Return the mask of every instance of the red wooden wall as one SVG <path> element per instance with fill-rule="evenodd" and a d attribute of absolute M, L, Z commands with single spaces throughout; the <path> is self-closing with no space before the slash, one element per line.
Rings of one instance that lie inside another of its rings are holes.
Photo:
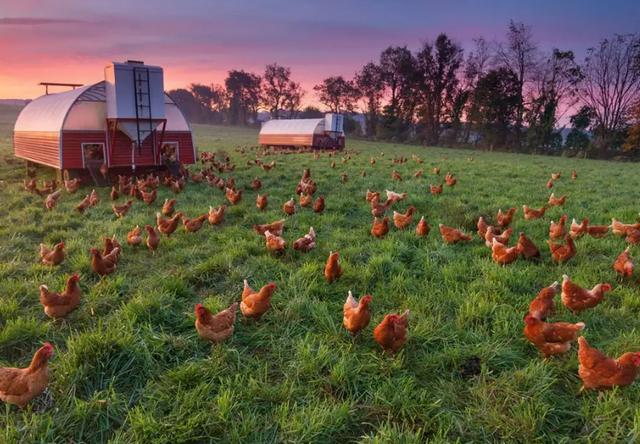
<path fill-rule="evenodd" d="M 59 149 L 59 132 L 14 132 L 14 152 L 16 156 L 28 160 L 53 167 L 60 168 Z"/>

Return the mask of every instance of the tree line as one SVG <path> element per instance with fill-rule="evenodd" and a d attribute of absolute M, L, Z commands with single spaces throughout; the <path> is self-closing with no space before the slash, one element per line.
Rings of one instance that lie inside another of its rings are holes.
<path fill-rule="evenodd" d="M 339 75 L 327 78 L 313 88 L 315 96 L 327 111 L 344 113 L 348 117 L 360 112 L 364 118 L 362 136 L 375 139 L 452 146 L 472 146 L 482 149 L 545 153 L 567 152 L 591 157 L 638 156 L 640 152 L 640 34 L 615 35 L 588 49 L 584 60 L 578 62 L 572 50 L 555 48 L 547 52 L 539 49 L 529 25 L 510 21 L 504 41 L 490 42 L 481 37 L 474 39 L 473 47 L 466 54 L 460 44 L 444 33 L 413 51 L 405 46 L 390 46 L 381 52 L 378 60 L 367 63 L 349 79 Z M 306 92 L 291 77 L 291 69 L 274 63 L 266 66 L 263 75 L 234 70 L 230 71 L 222 86 L 193 84 L 188 88 L 169 92 L 193 122 L 248 125 L 256 122 L 259 110 L 267 111 L 272 118 L 305 117 L 322 116 L 321 110 L 311 107 L 299 109 Z M 357 130 L 352 120 L 347 119 L 347 130 Z"/>

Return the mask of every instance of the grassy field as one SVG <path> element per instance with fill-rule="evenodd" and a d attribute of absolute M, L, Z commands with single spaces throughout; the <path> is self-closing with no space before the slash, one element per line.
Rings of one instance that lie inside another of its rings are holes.
<path fill-rule="evenodd" d="M 0 365 L 27 365 L 34 350 L 46 339 L 55 345 L 49 392 L 22 410 L 9 406 L 0 414 L 1 442 L 93 443 L 308 442 L 408 443 L 413 442 L 637 442 L 640 437 L 640 387 L 580 395 L 575 348 L 565 356 L 544 361 L 522 335 L 522 318 L 538 290 L 567 274 L 584 287 L 606 280 L 616 287 L 601 305 L 575 317 L 559 303 L 555 320 L 584 321 L 589 342 L 611 355 L 640 348 L 640 291 L 637 284 L 620 284 L 610 266 L 625 244 L 621 238 L 579 239 L 577 256 L 566 265 L 554 265 L 545 244 L 549 222 L 565 212 L 572 218 L 590 217 L 594 224 L 607 223 L 614 217 L 629 222 L 638 219 L 640 179 L 638 165 L 583 160 L 450 150 L 349 140 L 353 159 L 332 169 L 326 155 L 315 161 L 310 154 L 272 156 L 279 164 L 269 173 L 248 165 L 234 147 L 256 143 L 256 131 L 218 127 L 195 126 L 198 150 L 226 150 L 238 165 L 233 175 L 241 187 L 260 176 L 270 202 L 265 213 L 256 211 L 255 192 L 247 190 L 241 204 L 229 208 L 224 225 L 162 239 L 157 257 L 126 246 L 117 272 L 101 280 L 90 269 L 88 248 L 100 245 L 103 236 L 116 234 L 121 240 L 134 225 L 150 223 L 164 198 L 173 194 L 164 186 L 152 208 L 138 202 L 123 220 L 115 220 L 105 188 L 99 206 L 80 216 L 72 209 L 91 188 L 63 197 L 55 211 L 45 211 L 40 198 L 22 191 L 23 165 L 11 158 L 11 127 L 15 111 L 4 107 L 0 112 Z M 520 261 L 503 268 L 492 262 L 489 250 L 476 238 L 468 245 L 444 245 L 436 229 L 439 222 L 473 231 L 478 215 L 493 216 L 499 207 L 518 206 L 514 231 L 525 231 L 543 251 L 542 263 Z M 270 310 L 258 323 L 237 321 L 235 334 L 227 343 L 213 347 L 196 337 L 192 307 L 199 301 L 216 311 L 239 299 L 245 277 L 256 288 L 272 280 L 278 285 Z M 250 226 L 283 218 L 281 204 L 291 197 L 304 167 L 309 167 L 328 206 L 322 216 L 305 209 L 287 219 L 284 236 L 290 244 L 313 226 L 318 234 L 318 248 L 305 255 L 288 248 L 282 257 L 273 257 Z M 395 205 L 401 212 L 412 203 L 434 228 L 427 238 L 416 238 L 414 228 L 392 231 L 381 241 L 369 236 L 371 217 L 364 196 L 366 189 L 409 192 L 409 200 Z M 38 301 L 38 285 L 45 283 L 57 289 L 74 270 L 81 274 L 82 306 L 62 322 L 49 321 Z M 409 341 L 397 356 L 383 355 L 370 332 L 386 313 L 411 309 Z M 342 327 L 342 306 L 349 288 L 358 296 L 369 293 L 374 296 L 372 325 L 354 342 Z M 178 198 L 178 208 L 190 216 L 206 212 L 209 206 L 226 203 L 222 192 L 205 184 L 190 184 Z M 545 184 L 552 170 L 564 172 L 553 191 L 569 195 L 565 208 L 552 208 L 542 220 L 524 221 L 520 205 L 542 206 L 549 196 Z M 39 264 L 38 243 L 67 243 L 68 257 L 60 267 L 51 269 Z M 436 198 L 428 193 L 428 184 L 442 179 L 430 173 L 436 165 L 459 176 L 459 183 Z M 324 263 L 330 250 L 340 250 L 345 274 L 331 286 L 322 279 Z M 419 154 L 426 162 L 391 165 L 392 156 Z M 473 376 L 460 370 L 473 358 L 480 358 L 480 374 Z M 405 177 L 404 182 L 391 182 L 393 167 Z M 425 168 L 424 179 L 412 178 L 418 168 Z M 572 169 L 578 170 L 578 181 L 568 179 Z M 343 171 L 350 179 L 343 185 L 339 179 Z"/>

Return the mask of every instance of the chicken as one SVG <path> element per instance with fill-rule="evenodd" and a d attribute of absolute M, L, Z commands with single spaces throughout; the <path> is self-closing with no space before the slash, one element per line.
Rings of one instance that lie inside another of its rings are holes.
<path fill-rule="evenodd" d="M 145 229 L 147 232 L 146 244 L 149 250 L 153 252 L 158 248 L 160 242 L 160 238 L 159 234 L 153 226 L 149 225 L 145 225 Z"/>
<path fill-rule="evenodd" d="M 100 199 L 100 198 L 95 189 L 93 189 L 90 194 L 90 204 L 93 208 L 94 207 L 99 203 Z"/>
<path fill-rule="evenodd" d="M 162 207 L 162 215 L 169 217 L 173 215 L 174 211 L 174 208 L 177 201 L 176 200 L 176 199 L 171 198 L 173 199 L 165 199 L 165 201 Z"/>
<path fill-rule="evenodd" d="M 253 191 L 257 191 L 262 188 L 262 183 L 259 178 L 254 178 L 251 183 L 251 187 Z"/>
<path fill-rule="evenodd" d="M 114 201 L 118 199 L 119 197 L 119 193 L 115 186 L 112 186 L 110 193 L 110 199 Z"/>
<path fill-rule="evenodd" d="M 632 229 L 627 231 L 629 232 L 625 238 L 626 242 L 632 245 L 636 245 L 640 244 L 640 229 Z"/>
<path fill-rule="evenodd" d="M 183 215 L 182 211 L 174 214 L 174 216 L 168 219 L 164 219 L 160 213 L 161 212 L 156 212 L 156 222 L 157 228 L 159 232 L 168 236 L 168 237 L 176 230 L 177 226 Z"/>
<path fill-rule="evenodd" d="M 550 240 L 547 240 L 552 256 L 553 260 L 558 263 L 562 263 L 566 262 L 575 256 L 577 251 L 573 240 L 568 234 L 565 237 L 566 245 L 554 243 Z"/>
<path fill-rule="evenodd" d="M 345 173 L 343 173 L 340 175 L 341 183 L 346 183 L 348 180 L 348 175 Z"/>
<path fill-rule="evenodd" d="M 326 263 L 324 270 L 324 274 L 325 278 L 330 284 L 340 277 L 343 273 L 342 267 L 340 266 L 339 259 L 339 252 L 330 252 L 329 256 Z"/>
<path fill-rule="evenodd" d="M 599 390 L 612 388 L 616 386 L 623 387 L 631 384 L 636 378 L 640 364 L 640 353 L 626 352 L 617 359 L 613 359 L 608 357 L 598 350 L 590 346 L 585 338 L 582 336 L 578 338 L 578 358 L 579 364 L 578 373 L 583 383 L 581 390 L 588 389 L 594 389 Z"/>
<path fill-rule="evenodd" d="M 154 189 L 150 192 L 145 192 L 144 190 L 140 190 L 140 193 L 142 197 L 142 199 L 147 205 L 151 205 L 156 200 L 157 196 L 157 191 L 158 190 Z"/>
<path fill-rule="evenodd" d="M 80 303 L 80 298 L 82 293 L 78 284 L 79 280 L 79 275 L 75 273 L 67 279 L 66 285 L 64 291 L 60 293 L 49 291 L 48 287 L 44 284 L 40 286 L 40 302 L 44 308 L 45 314 L 51 318 L 55 319 L 64 317 L 78 307 Z"/>
<path fill-rule="evenodd" d="M 524 318 L 525 325 L 524 330 L 524 335 L 546 358 L 550 356 L 562 354 L 570 350 L 571 344 L 585 327 L 583 322 L 573 324 L 565 322 L 548 323 L 535 317 L 528 313 Z"/>
<path fill-rule="evenodd" d="M 433 167 L 432 169 L 432 173 L 435 175 L 439 175 L 440 173 L 440 168 L 438 167 Z"/>
<path fill-rule="evenodd" d="M 549 179 L 547 183 L 546 182 L 546 187 L 547 189 L 551 189 L 553 187 L 554 183 L 553 179 Z"/>
<path fill-rule="evenodd" d="M 325 205 L 325 200 L 323 196 L 320 196 L 314 201 L 313 206 L 313 211 L 316 213 L 321 213 L 324 211 Z"/>
<path fill-rule="evenodd" d="M 455 244 L 459 242 L 466 241 L 470 241 L 472 237 L 468 235 L 457 229 L 443 225 L 444 224 L 439 224 L 439 230 L 441 234 L 442 238 L 445 243 L 451 244 Z"/>
<path fill-rule="evenodd" d="M 527 238 L 525 234 L 521 232 L 516 246 L 519 254 L 526 259 L 540 258 L 540 252 L 536 245 L 528 238 Z"/>
<path fill-rule="evenodd" d="M 420 237 L 423 237 L 428 235 L 430 231 L 430 228 L 423 215 L 416 226 L 416 235 Z"/>
<path fill-rule="evenodd" d="M 375 341 L 386 351 L 396 352 L 401 349 L 407 340 L 407 334 L 409 310 L 406 310 L 402 315 L 394 314 L 387 314 L 379 325 L 375 327 L 373 334 Z"/>
<path fill-rule="evenodd" d="M 137 224 L 136 227 L 129 231 L 127 235 L 127 244 L 131 246 L 137 246 L 141 244 L 143 239 L 142 238 L 142 230 Z"/>
<path fill-rule="evenodd" d="M 349 290 L 348 295 L 343 307 L 343 325 L 352 335 L 356 335 L 370 324 L 371 312 L 370 305 L 372 301 L 372 296 L 368 295 L 362 296 L 358 302 L 353 296 L 351 290 Z"/>
<path fill-rule="evenodd" d="M 445 182 L 447 186 L 451 187 L 457 184 L 457 178 L 453 177 L 455 176 L 450 173 L 447 173 L 445 176 Z"/>
<path fill-rule="evenodd" d="M 37 350 L 33 357 L 29 366 L 25 368 L 0 368 L 0 400 L 6 403 L 16 405 L 21 408 L 25 407 L 32 399 L 40 395 L 47 387 L 49 380 L 49 375 L 48 362 L 53 355 L 54 351 L 53 346 L 46 341 L 43 346 Z"/>
<path fill-rule="evenodd" d="M 125 216 L 131 207 L 133 203 L 133 201 L 132 200 L 128 200 L 125 204 L 119 206 L 114 204 L 112 205 L 112 209 L 117 218 L 121 218 Z"/>
<path fill-rule="evenodd" d="M 492 259 L 497 263 L 502 265 L 506 265 L 512 263 L 518 258 L 518 254 L 517 247 L 508 247 L 504 244 L 500 243 L 496 238 L 493 238 L 492 243 Z"/>
<path fill-rule="evenodd" d="M 116 270 L 117 264 L 117 257 L 119 253 L 119 248 L 117 248 L 110 254 L 104 257 L 97 248 L 93 248 L 89 250 L 92 256 L 91 263 L 92 270 L 96 273 L 101 276 L 105 276 L 111 274 Z"/>
<path fill-rule="evenodd" d="M 393 169 L 391 176 L 392 180 L 398 181 L 402 181 L 403 180 L 401 176 L 398 171 L 394 170 Z"/>
<path fill-rule="evenodd" d="M 490 227 L 486 222 L 483 216 L 480 216 L 476 225 L 477 229 L 477 232 L 479 236 L 482 240 L 485 240 L 486 233 L 489 227 Z"/>
<path fill-rule="evenodd" d="M 277 235 L 272 233 L 268 230 L 264 232 L 266 247 L 269 251 L 278 252 L 284 251 L 286 244 L 285 240 L 281 237 Z"/>
<path fill-rule="evenodd" d="M 44 202 L 45 207 L 49 210 L 51 210 L 56 207 L 57 204 L 61 196 L 62 191 L 61 190 L 57 190 L 50 194 L 48 194 Z"/>
<path fill-rule="evenodd" d="M 424 170 L 423 169 L 419 169 L 414 173 L 414 177 L 417 178 L 422 178 L 424 174 Z"/>
<path fill-rule="evenodd" d="M 628 278 L 632 277 L 634 270 L 634 265 L 629 254 L 630 247 L 628 247 L 618 256 L 613 265 L 614 270 L 624 278 Z"/>
<path fill-rule="evenodd" d="M 64 261 L 65 255 L 64 249 L 65 245 L 63 241 L 59 243 L 54 245 L 54 248 L 50 249 L 41 243 L 39 247 L 40 248 L 39 252 L 41 260 L 44 265 L 58 265 Z"/>
<path fill-rule="evenodd" d="M 25 190 L 32 193 L 37 189 L 37 183 L 36 179 L 31 179 L 27 181 L 26 179 L 23 180 L 24 188 Z"/>
<path fill-rule="evenodd" d="M 550 222 L 549 234 L 549 238 L 553 240 L 557 240 L 562 238 L 566 236 L 566 231 L 565 226 L 568 216 L 565 214 L 561 216 L 561 217 L 557 223 L 553 221 Z"/>
<path fill-rule="evenodd" d="M 370 231 L 371 235 L 377 238 L 381 238 L 385 236 L 389 231 L 389 219 L 386 215 L 384 218 L 380 219 L 378 217 L 374 217 L 373 223 Z"/>
<path fill-rule="evenodd" d="M 270 231 L 274 235 L 279 236 L 283 234 L 284 224 L 285 220 L 283 219 L 268 224 L 256 225 L 253 226 L 254 231 L 259 235 L 262 236 L 264 235 L 266 231 Z"/>
<path fill-rule="evenodd" d="M 259 210 L 263 210 L 266 208 L 268 201 L 268 197 L 266 194 L 264 195 L 257 194 L 256 199 L 256 206 Z"/>
<path fill-rule="evenodd" d="M 561 206 L 565 204 L 566 200 L 566 195 L 561 196 L 563 197 L 557 198 L 555 196 L 553 192 L 549 197 L 548 201 L 548 205 L 553 206 Z"/>
<path fill-rule="evenodd" d="M 529 314 L 537 319 L 546 320 L 548 316 L 555 313 L 555 307 L 554 298 L 560 288 L 560 283 L 556 281 L 549 286 L 544 288 L 543 288 L 531 302 L 529 306 Z"/>
<path fill-rule="evenodd" d="M 530 208 L 526 205 L 523 205 L 523 211 L 525 220 L 532 220 L 542 218 L 546 212 L 547 206 L 545 205 L 538 209 Z"/>
<path fill-rule="evenodd" d="M 513 231 L 512 226 L 500 234 L 497 233 L 494 227 L 489 226 L 485 234 L 485 245 L 490 248 L 493 248 L 493 240 L 495 240 L 499 243 L 506 245 L 508 244 L 510 238 Z"/>
<path fill-rule="evenodd" d="M 567 275 L 563 275 L 561 300 L 565 306 L 574 313 L 578 313 L 586 309 L 596 307 L 604 298 L 605 293 L 612 290 L 612 286 L 607 283 L 599 283 L 590 290 L 583 288 L 572 282 Z"/>
<path fill-rule="evenodd" d="M 597 238 L 602 238 L 606 236 L 608 234 L 609 230 L 609 226 L 607 225 L 588 225 L 587 229 L 587 233 L 592 237 Z"/>
<path fill-rule="evenodd" d="M 640 223 L 632 224 L 625 224 L 619 221 L 612 217 L 612 221 L 610 226 L 613 234 L 620 237 L 624 237 L 628 235 L 631 230 L 640 230 Z"/>
<path fill-rule="evenodd" d="M 572 180 L 576 180 L 577 178 L 577 172 L 574 170 L 573 169 L 571 176 Z"/>
<path fill-rule="evenodd" d="M 368 202 L 372 202 L 374 198 L 380 199 L 380 192 L 372 192 L 369 190 L 367 190 L 366 195 L 366 201 Z"/>
<path fill-rule="evenodd" d="M 116 254 L 115 260 L 119 260 L 119 256 L 122 251 L 122 247 L 120 243 L 119 243 L 116 238 L 114 234 L 111 238 L 107 237 L 104 238 L 104 246 L 103 250 L 102 255 L 105 256 L 112 254 L 117 247 L 120 250 Z"/>
<path fill-rule="evenodd" d="M 270 283 L 264 286 L 256 293 L 248 284 L 247 280 L 245 280 L 240 307 L 242 313 L 245 317 L 257 320 L 270 308 L 270 301 L 276 289 L 276 285 L 274 283 Z"/>
<path fill-rule="evenodd" d="M 301 193 L 299 199 L 299 203 L 301 207 L 307 207 L 311 205 L 313 196 L 309 194 Z M 295 210 L 295 205 L 294 208 Z"/>
<path fill-rule="evenodd" d="M 208 217 L 208 213 L 203 215 L 192 218 L 182 217 L 182 222 L 186 233 L 187 232 L 191 232 L 191 233 L 199 231 L 202 227 L 205 221 Z"/>
<path fill-rule="evenodd" d="M 403 200 L 406 199 L 408 194 L 406 192 L 402 193 L 398 193 L 393 191 L 387 190 L 385 190 L 386 196 L 387 196 L 387 200 L 393 202 L 391 203 L 395 203 Z"/>
<path fill-rule="evenodd" d="M 392 202 L 388 200 L 383 204 L 380 203 L 378 198 L 374 198 L 371 202 L 371 214 L 375 217 L 382 217 L 390 207 L 392 204 Z"/>
<path fill-rule="evenodd" d="M 551 179 L 554 180 L 559 180 L 561 176 L 561 172 L 552 172 L 551 175 Z"/>
<path fill-rule="evenodd" d="M 395 227 L 402 230 L 407 227 L 411 223 L 416 209 L 414 206 L 410 206 L 404 214 L 396 211 L 393 212 L 393 220 Z"/>
<path fill-rule="evenodd" d="M 225 195 L 227 199 L 231 205 L 235 205 L 241 200 L 242 196 L 242 190 L 240 190 L 236 191 L 230 188 L 226 188 L 225 191 Z"/>
<path fill-rule="evenodd" d="M 77 192 L 80 187 L 81 183 L 81 181 L 78 177 L 74 179 L 69 179 L 71 180 L 64 179 L 64 186 L 67 192 L 71 194 Z"/>
<path fill-rule="evenodd" d="M 438 195 L 442 193 L 443 191 L 443 184 L 437 185 L 429 184 L 430 192 L 433 195 Z"/>
<path fill-rule="evenodd" d="M 570 236 L 574 239 L 581 237 L 588 232 L 589 219 L 585 218 L 579 225 L 575 219 L 573 219 L 570 228 Z"/>
<path fill-rule="evenodd" d="M 226 209 L 226 205 L 221 205 L 217 208 L 210 206 L 209 211 L 206 216 L 208 221 L 210 225 L 217 225 L 223 222 Z"/>
<path fill-rule="evenodd" d="M 238 302 L 234 302 L 231 306 L 214 315 L 205 307 L 201 303 L 196 304 L 194 311 L 196 316 L 195 327 L 198 334 L 202 339 L 210 341 L 216 345 L 227 340 L 234 333 L 234 325 L 238 306 Z"/>
<path fill-rule="evenodd" d="M 515 207 L 513 207 L 508 209 L 506 213 L 503 213 L 501 209 L 499 209 L 496 218 L 497 222 L 500 227 L 505 228 L 510 225 L 515 214 L 517 210 Z"/>
<path fill-rule="evenodd" d="M 288 215 L 292 215 L 295 214 L 296 210 L 295 202 L 293 198 L 288 201 L 284 203 L 282 208 L 284 212 Z"/>
<path fill-rule="evenodd" d="M 75 209 L 80 213 L 82 214 L 87 209 L 91 206 L 91 202 L 90 195 L 86 195 L 84 199 L 82 199 L 78 205 L 76 205 Z"/>
<path fill-rule="evenodd" d="M 314 227 L 310 227 L 309 232 L 305 235 L 294 242 L 293 246 L 294 250 L 300 250 L 298 251 L 308 252 L 317 246 L 315 242 L 316 238 L 316 234 L 313 228 Z"/>

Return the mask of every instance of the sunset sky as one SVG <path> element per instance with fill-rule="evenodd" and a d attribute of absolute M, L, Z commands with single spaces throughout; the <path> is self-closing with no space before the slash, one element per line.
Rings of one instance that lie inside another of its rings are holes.
<path fill-rule="evenodd" d="M 502 39 L 510 18 L 531 25 L 537 42 L 543 50 L 555 47 L 574 50 L 582 60 L 586 48 L 615 33 L 640 32 L 640 1 L 565 0 L 543 1 L 467 1 L 445 2 L 415 1 L 257 1 L 253 2 L 197 0 L 138 2 L 127 0 L 92 1 L 88 0 L 0 0 L 0 98 L 32 98 L 44 93 L 37 83 L 43 81 L 88 83 L 102 80 L 104 66 L 111 60 L 138 59 L 165 67 L 165 89 L 187 86 L 190 82 L 221 83 L 228 70 L 236 68 L 261 73 L 266 63 L 275 62 L 292 67 L 294 79 L 301 81 L 307 92 L 305 104 L 315 101 L 311 87 L 326 76 L 341 74 L 349 77 L 366 62 L 377 59 L 381 50 L 390 45 L 408 45 L 412 50 L 444 30 L 467 49 L 475 36 L 483 36 L 490 41 Z"/>

